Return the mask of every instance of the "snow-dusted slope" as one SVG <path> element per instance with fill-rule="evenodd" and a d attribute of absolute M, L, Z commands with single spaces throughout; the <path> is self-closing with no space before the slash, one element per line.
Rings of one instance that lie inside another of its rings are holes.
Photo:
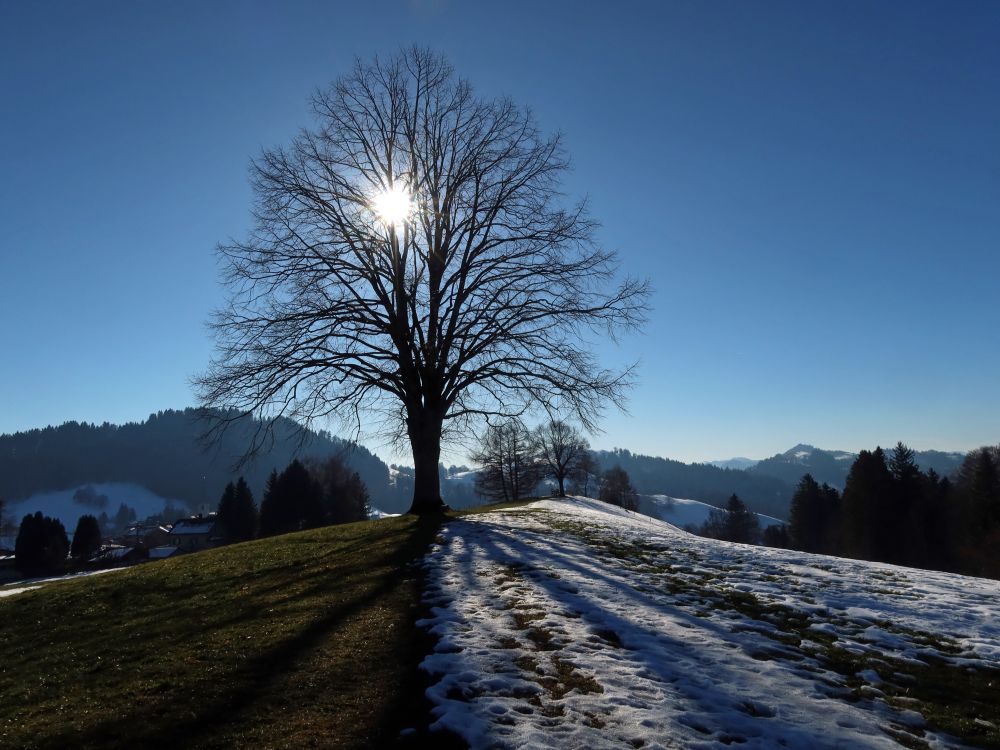
<path fill-rule="evenodd" d="M 184 501 L 164 499 L 142 486 L 126 483 L 97 483 L 63 491 L 40 493 L 10 504 L 6 512 L 19 524 L 23 516 L 40 511 L 45 515 L 59 519 L 71 536 L 81 515 L 88 514 L 99 516 L 102 511 L 113 517 L 122 503 L 134 509 L 139 520 L 164 511 L 168 506 L 187 511 L 187 505 Z M 76 492 L 86 487 L 93 487 L 95 497 L 105 496 L 107 501 L 100 506 L 83 504 L 74 500 Z"/>
<path fill-rule="evenodd" d="M 428 557 L 430 618 L 423 622 L 440 640 L 422 666 L 436 679 L 429 691 L 438 725 L 459 733 L 475 748 L 839 748 L 954 747 L 962 744 L 934 723 L 934 697 L 924 688 L 945 681 L 968 694 L 949 696 L 968 712 L 968 732 L 996 730 L 997 716 L 985 715 L 978 701 L 1000 675 L 1000 584 L 993 581 L 701 539 L 661 522 L 586 499 L 543 500 L 524 509 L 493 512 L 451 522 Z"/>
<path fill-rule="evenodd" d="M 655 518 L 665 521 L 680 528 L 691 526 L 699 527 L 705 523 L 714 507 L 701 501 L 671 497 L 666 495 L 640 495 L 640 511 Z M 761 528 L 786 523 L 779 519 L 758 513 L 757 515 Z"/>

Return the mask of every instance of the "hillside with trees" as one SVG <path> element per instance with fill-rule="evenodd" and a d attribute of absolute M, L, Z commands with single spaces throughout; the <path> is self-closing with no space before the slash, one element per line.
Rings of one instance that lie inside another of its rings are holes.
<path fill-rule="evenodd" d="M 777 478 L 735 469 L 724 469 L 708 464 L 687 464 L 674 460 L 631 453 L 623 448 L 610 451 L 596 451 L 594 455 L 601 471 L 605 471 L 617 465 L 626 470 L 639 494 L 661 494 L 698 500 L 723 508 L 731 496 L 736 493 L 752 511 L 786 519 L 794 485 Z"/>
<path fill-rule="evenodd" d="M 987 446 L 970 452 L 952 477 L 943 477 L 933 470 L 923 471 L 917 463 L 916 452 L 900 442 L 892 451 L 863 450 L 851 464 L 843 492 L 806 474 L 799 482 L 791 504 L 787 544 L 793 549 L 995 578 L 1000 576 L 1000 447 Z"/>
<path fill-rule="evenodd" d="M 266 479 L 274 469 L 282 469 L 295 458 L 321 460 L 337 455 L 361 478 L 375 504 L 394 497 L 387 466 L 366 448 L 326 433 L 305 430 L 290 420 L 279 420 L 273 427 L 274 438 L 236 472 L 235 468 L 262 426 L 260 422 L 248 418 L 235 422 L 210 445 L 203 438 L 206 426 L 195 409 L 157 411 L 144 421 L 120 425 L 68 422 L 61 425 L 0 436 L 0 497 L 13 502 L 41 492 L 65 490 L 92 483 L 125 482 L 140 485 L 162 497 L 185 501 L 192 507 L 217 503 L 219 490 L 235 478 L 236 473 L 242 474 L 255 497 L 263 497 Z"/>

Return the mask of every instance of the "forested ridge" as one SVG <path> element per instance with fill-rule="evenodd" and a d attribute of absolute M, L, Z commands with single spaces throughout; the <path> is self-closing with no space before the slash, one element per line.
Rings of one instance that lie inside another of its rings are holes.
<path fill-rule="evenodd" d="M 737 494 L 753 511 L 785 519 L 794 490 L 794 485 L 780 479 L 736 469 L 725 469 L 707 464 L 686 464 L 677 460 L 635 454 L 623 448 L 612 451 L 596 451 L 595 456 L 602 471 L 617 464 L 627 472 L 636 488 L 641 494 L 665 494 L 675 497 L 699 500 L 722 508 L 732 494 Z"/>
<path fill-rule="evenodd" d="M 236 468 L 260 423 L 250 419 L 237 421 L 210 446 L 202 438 L 207 425 L 195 409 L 161 411 L 150 415 L 146 420 L 119 425 L 72 422 L 0 436 L 0 498 L 13 502 L 40 492 L 64 490 L 90 483 L 125 482 L 141 485 L 164 498 L 186 501 L 189 505 L 216 504 L 223 487 L 238 474 L 245 476 L 255 496 L 261 497 L 270 471 L 286 467 L 294 457 L 322 459 L 337 454 L 362 478 L 374 503 L 390 494 L 388 467 L 366 448 L 324 432 L 305 431 L 291 420 L 280 420 L 274 427 L 274 440 L 251 461 Z"/>

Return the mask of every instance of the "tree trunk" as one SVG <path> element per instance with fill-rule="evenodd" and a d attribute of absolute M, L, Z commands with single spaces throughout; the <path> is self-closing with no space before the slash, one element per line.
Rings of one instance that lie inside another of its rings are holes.
<path fill-rule="evenodd" d="M 414 495 L 409 513 L 416 514 L 442 512 L 444 505 L 440 491 L 440 482 L 439 467 L 442 420 L 424 412 L 420 412 L 407 419 L 414 464 Z"/>

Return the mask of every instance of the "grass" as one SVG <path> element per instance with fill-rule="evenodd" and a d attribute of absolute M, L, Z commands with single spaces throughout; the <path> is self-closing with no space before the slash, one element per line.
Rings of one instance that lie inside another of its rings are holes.
<path fill-rule="evenodd" d="M 408 565 L 422 555 L 437 533 L 442 519 L 404 517 L 320 529 L 241 544 L 89 578 L 50 584 L 0 601 L 0 746 L 33 749 L 61 748 L 384 747 L 395 743 L 400 729 L 417 723 L 427 708 L 411 696 L 423 693 L 416 666 L 428 649 L 427 637 L 414 626 L 422 584 L 419 569 Z"/>

